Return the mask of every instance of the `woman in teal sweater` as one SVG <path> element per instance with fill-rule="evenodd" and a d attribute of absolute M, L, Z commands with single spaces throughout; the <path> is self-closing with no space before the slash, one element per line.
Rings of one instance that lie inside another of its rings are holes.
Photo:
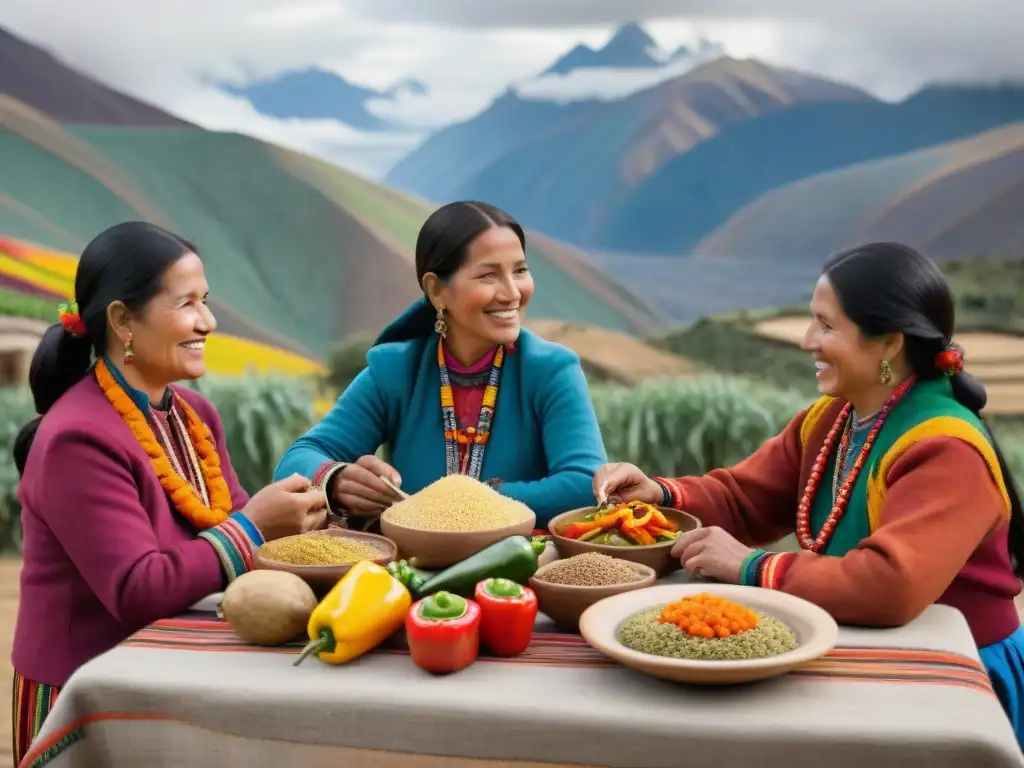
<path fill-rule="evenodd" d="M 278 463 L 276 478 L 302 473 L 325 491 L 334 514 L 373 519 L 396 498 L 378 477 L 382 475 L 412 494 L 446 475 L 460 473 L 500 486 L 500 492 L 531 507 L 542 525 L 558 513 L 594 503 L 591 479 L 607 457 L 578 356 L 521 328 L 522 319 L 535 287 L 527 264 L 525 234 L 517 222 L 498 208 L 478 202 L 455 202 L 438 209 L 423 225 L 416 244 L 416 273 L 424 295 L 384 331 L 367 354 L 367 367 L 356 377 L 323 420 L 295 442 Z M 372 456 L 381 444 L 386 446 L 390 464 Z"/>

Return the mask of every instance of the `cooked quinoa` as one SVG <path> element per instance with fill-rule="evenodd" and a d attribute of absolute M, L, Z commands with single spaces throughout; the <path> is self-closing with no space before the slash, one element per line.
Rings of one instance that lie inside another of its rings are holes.
<path fill-rule="evenodd" d="M 618 641 L 630 649 L 659 656 L 692 660 L 746 660 L 771 657 L 793 650 L 797 647 L 797 638 L 792 629 L 778 619 L 758 611 L 758 626 L 730 637 L 709 639 L 690 636 L 676 625 L 669 623 L 660 623 L 656 620 L 665 606 L 659 606 L 634 615 L 618 629 Z"/>
<path fill-rule="evenodd" d="M 281 538 L 264 544 L 260 549 L 261 555 L 275 561 L 295 565 L 345 565 L 367 559 L 373 560 L 384 556 L 380 549 L 366 542 L 353 538 L 324 535 L 298 535 Z"/>
<path fill-rule="evenodd" d="M 609 586 L 638 581 L 644 577 L 623 560 L 599 552 L 586 552 L 564 559 L 556 560 L 540 568 L 535 575 L 538 580 L 553 584 L 577 586 Z"/>
<path fill-rule="evenodd" d="M 533 513 L 526 505 L 502 495 L 486 484 L 462 474 L 443 477 L 407 499 L 393 505 L 384 512 L 383 519 L 404 526 L 420 530 L 459 532 L 481 531 L 504 527 L 527 520 Z"/>

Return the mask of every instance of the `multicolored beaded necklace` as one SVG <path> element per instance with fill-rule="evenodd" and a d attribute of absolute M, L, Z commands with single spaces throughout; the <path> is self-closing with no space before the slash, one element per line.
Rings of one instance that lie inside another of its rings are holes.
<path fill-rule="evenodd" d="M 842 435 L 836 459 L 837 467 L 841 460 L 845 462 L 845 455 L 851 431 L 847 428 L 852 408 L 850 403 L 844 405 L 820 449 L 814 463 L 798 505 L 796 530 L 799 543 L 803 549 L 817 553 L 827 545 L 847 508 L 851 490 L 865 464 L 872 446 L 888 415 L 897 402 L 902 399 L 914 384 L 916 377 L 910 376 L 896 387 L 876 416 L 863 446 L 859 452 L 850 471 L 836 492 L 831 510 L 817 537 L 812 537 L 810 529 L 811 508 L 828 460 L 829 454 L 841 430 Z"/>
<path fill-rule="evenodd" d="M 437 356 L 441 384 L 440 391 L 445 440 L 446 475 L 466 474 L 475 479 L 480 480 L 485 449 L 490 434 L 504 354 L 504 346 L 497 346 L 483 396 L 477 427 L 467 427 L 464 433 L 459 430 L 456 417 L 453 391 L 444 353 L 443 340 L 439 338 Z M 468 443 L 469 447 L 461 463 L 459 445 Z"/>

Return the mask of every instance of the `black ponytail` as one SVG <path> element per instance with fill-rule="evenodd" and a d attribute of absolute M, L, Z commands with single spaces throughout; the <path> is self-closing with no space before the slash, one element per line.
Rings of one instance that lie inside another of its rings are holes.
<path fill-rule="evenodd" d="M 946 375 L 935 363 L 939 354 L 951 346 L 955 325 L 955 302 L 947 281 L 935 262 L 910 247 L 898 243 L 878 242 L 854 247 L 835 254 L 827 261 L 823 270 L 847 315 L 867 337 L 878 337 L 891 333 L 903 333 L 908 363 L 920 380 L 930 380 Z M 1011 504 L 1008 549 L 1014 573 L 1024 580 L 1024 511 L 1017 486 L 991 428 L 981 413 L 987 402 L 987 393 L 983 383 L 961 369 L 951 376 L 952 393 L 956 400 L 978 417 L 988 432 Z"/>
<path fill-rule="evenodd" d="M 112 302 L 121 301 L 132 312 L 140 312 L 161 289 L 163 275 L 171 265 L 187 253 L 196 251 L 195 246 L 170 232 L 148 222 L 126 222 L 109 228 L 92 240 L 84 250 L 78 264 L 75 281 L 75 299 L 85 332 L 80 335 L 71 334 L 59 323 L 46 329 L 30 364 L 29 381 L 37 416 L 20 429 L 15 439 L 12 452 L 19 475 L 23 474 L 33 440 L 42 418 L 65 393 L 89 372 L 93 358 L 104 355 L 107 345 L 107 309 Z"/>

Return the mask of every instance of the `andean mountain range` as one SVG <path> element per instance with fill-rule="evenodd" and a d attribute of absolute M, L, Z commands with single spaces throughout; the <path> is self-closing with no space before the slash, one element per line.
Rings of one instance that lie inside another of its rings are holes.
<path fill-rule="evenodd" d="M 538 75 L 539 79 L 568 76 L 578 69 L 619 67 L 666 72 L 660 83 L 620 98 L 541 98 L 523 84 L 513 84 L 477 116 L 437 131 L 389 172 L 387 184 L 415 195 L 409 198 L 312 160 L 234 135 L 203 132 L 163 113 L 93 83 L 71 87 L 81 76 L 12 37 L 0 38 L 0 62 L 34 62 L 0 69 L 4 91 L 49 117 L 70 137 L 125 170 L 152 206 L 164 189 L 163 174 L 187 176 L 172 209 L 189 193 L 212 199 L 234 194 L 235 220 L 206 209 L 201 224 L 224 231 L 214 240 L 247 264 L 250 293 L 268 296 L 277 284 L 271 256 L 260 256 L 262 244 L 283 238 L 266 236 L 268 210 L 285 231 L 301 213 L 282 216 L 273 206 L 290 207 L 282 192 L 297 176 L 289 166 L 285 182 L 251 178 L 250 160 L 213 147 L 256 147 L 272 156 L 275 175 L 287 156 L 291 166 L 317 167 L 320 197 L 328 187 L 337 204 L 339 188 L 360 190 L 363 224 L 372 212 L 377 228 L 370 241 L 396 243 L 387 231 L 401 229 L 406 258 L 419 220 L 433 203 L 472 196 L 504 206 L 534 230 L 580 247 L 612 276 L 681 321 L 723 310 L 791 302 L 804 296 L 823 257 L 834 248 L 868 238 L 899 237 L 944 259 L 1009 255 L 1024 242 L 1024 218 L 1017 213 L 1024 179 L 1024 85 L 932 86 L 897 104 L 883 102 L 861 89 L 755 61 L 659 51 L 643 30 L 630 24 L 599 51 L 578 46 Z M 392 278 L 408 268 L 374 256 L 326 218 L 351 215 L 354 196 L 325 212 L 326 247 L 305 243 L 298 258 L 342 282 L 320 281 L 341 297 L 379 291 L 385 298 L 365 310 L 336 308 L 332 321 L 318 320 L 317 353 L 332 333 L 373 327 L 413 293 Z M 577 301 L 562 292 L 563 277 L 553 284 L 544 314 L 627 330 L 664 323 L 664 318 L 585 266 L 584 257 L 545 239 L 537 251 L 550 251 L 554 274 L 566 275 L 564 256 L 621 303 L 604 315 L 585 290 Z M 266 313 L 240 309 L 253 323 L 273 325 L 294 340 L 303 324 L 293 308 Z M 40 229 L 21 215 L 16 230 L 0 225 L 0 231 L 72 250 L 71 238 L 40 240 Z M 52 223 L 67 229 L 71 206 L 50 200 Z M 2 192 L 16 202 L 29 186 L 21 175 Z M 304 104 L 307 113 L 340 112 L 340 105 Z M 238 234 L 244 221 L 258 221 L 252 233 Z M 83 233 L 104 217 L 121 212 L 88 217 Z M 154 164 L 161 169 L 156 179 L 144 178 Z M 192 218 L 169 216 L 189 229 Z M 84 129 L 82 122 L 120 127 Z M 142 126 L 168 125 L 166 129 L 140 132 Z"/>

